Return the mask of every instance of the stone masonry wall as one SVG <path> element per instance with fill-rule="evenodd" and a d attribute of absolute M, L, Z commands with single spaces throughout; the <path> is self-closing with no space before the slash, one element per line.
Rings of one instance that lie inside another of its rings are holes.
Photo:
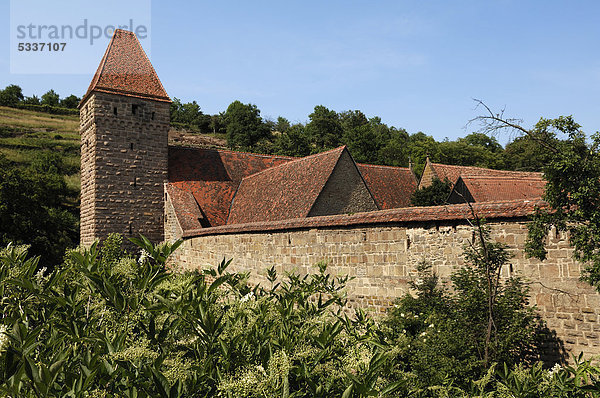
<path fill-rule="evenodd" d="M 215 266 L 224 257 L 233 259 L 230 271 L 251 271 L 251 282 L 265 282 L 265 269 L 274 265 L 280 276 L 287 271 L 295 271 L 303 274 L 316 271 L 315 263 L 326 260 L 330 265 L 328 269 L 332 275 L 349 275 L 355 278 L 348 284 L 349 305 L 367 308 L 380 314 L 397 298 L 410 291 L 408 283 L 416 274 L 416 265 L 423 260 L 428 260 L 435 270 L 446 282 L 453 268 L 463 264 L 462 252 L 464 246 L 473 236 L 472 228 L 462 220 L 435 222 L 415 222 L 363 225 L 340 227 L 325 227 L 278 231 L 204 235 L 187 238 L 175 255 L 173 262 L 180 269 L 195 269 Z M 555 330 L 569 351 L 576 353 L 583 351 L 588 355 L 600 354 L 600 324 L 597 319 L 600 312 L 600 296 L 587 284 L 579 281 L 581 266 L 572 259 L 572 253 L 565 236 L 552 233 L 549 239 L 549 253 L 546 262 L 525 258 L 523 251 L 527 231 L 524 219 L 491 220 L 490 225 L 494 239 L 507 244 L 514 256 L 509 267 L 503 270 L 504 275 L 518 272 L 530 281 L 531 303 L 536 305 L 550 328 Z"/>
<path fill-rule="evenodd" d="M 378 210 L 377 205 L 361 176 L 348 151 L 343 152 L 331 175 L 310 211 L 309 216 L 314 216 L 351 213 Z"/>
<path fill-rule="evenodd" d="M 143 234 L 153 241 L 158 242 L 163 240 L 164 184 L 167 180 L 169 113 L 169 103 L 95 92 L 91 95 L 81 107 L 81 123 L 80 128 L 82 144 L 81 172 L 82 176 L 81 233 L 81 245 L 89 245 L 96 239 L 102 239 L 114 232 L 122 234 L 126 237 Z"/>

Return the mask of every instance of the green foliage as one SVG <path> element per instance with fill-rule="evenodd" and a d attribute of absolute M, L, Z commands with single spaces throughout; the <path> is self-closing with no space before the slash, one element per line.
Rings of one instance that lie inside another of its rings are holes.
<path fill-rule="evenodd" d="M 30 97 L 29 96 L 24 98 L 24 99 L 22 102 L 22 104 L 27 105 L 40 105 L 40 98 L 35 95 L 34 95 Z"/>
<path fill-rule="evenodd" d="M 306 156 L 311 154 L 311 144 L 303 126 L 299 124 L 295 124 L 276 136 L 274 144 L 275 150 L 274 149 L 275 154 L 289 156 Z"/>
<path fill-rule="evenodd" d="M 544 176 L 546 183 L 544 198 L 551 209 L 537 209 L 529 228 L 529 233 L 526 248 L 528 254 L 542 259 L 546 257 L 546 239 L 553 226 L 557 232 L 568 231 L 569 240 L 574 249 L 574 257 L 586 265 L 582 278 L 600 290 L 600 149 L 600 134 L 597 133 L 588 138 L 571 116 L 554 119 L 541 119 L 532 130 L 528 132 L 529 137 L 544 147 L 550 159 L 544 168 Z M 556 138 L 559 133 L 567 138 L 559 142 Z"/>
<path fill-rule="evenodd" d="M 310 122 L 306 126 L 306 132 L 317 150 L 315 151 L 318 152 L 334 148 L 340 145 L 342 137 L 343 130 L 339 115 L 334 111 L 329 109 L 321 105 L 319 105 L 314 108 L 314 112 L 309 115 Z"/>
<path fill-rule="evenodd" d="M 8 396 L 69 396 L 178 397 L 195 396 L 252 397 L 275 396 L 320 397 L 333 396 L 364 397 L 386 391 L 391 394 L 403 386 L 399 373 L 391 373 L 393 354 L 380 338 L 377 325 L 361 312 L 351 319 L 341 312 L 345 302 L 343 288 L 347 278 L 332 278 L 325 264 L 319 264 L 317 274 L 301 276 L 292 274 L 280 279 L 273 268 L 267 271 L 269 286 L 251 288 L 245 282 L 247 275 L 227 273 L 228 261 L 223 260 L 216 268 L 198 273 L 177 274 L 164 269 L 167 259 L 180 243 L 153 246 L 143 237 L 133 240 L 143 248 L 138 259 L 128 257 L 119 251 L 121 237 L 113 234 L 101 246 L 96 243 L 86 250 L 71 251 L 63 265 L 47 274 L 36 273 L 38 259 L 28 257 L 26 248 L 10 246 L 0 253 L 0 290 L 4 312 L 0 325 L 0 353 L 1 391 Z"/>
<path fill-rule="evenodd" d="M 61 262 L 65 249 L 75 246 L 79 236 L 77 209 L 72 207 L 66 199 L 73 194 L 66 184 L 63 176 L 67 170 L 59 154 L 50 152 L 41 152 L 27 168 L 14 167 L 0 154 L 0 244 L 5 245 L 11 242 L 18 244 L 27 243 L 31 245 L 30 253 L 41 257 L 43 266 L 52 266 Z"/>
<path fill-rule="evenodd" d="M 180 124 L 203 133 L 209 133 L 211 130 L 211 116 L 203 114 L 198 104 L 194 100 L 190 103 L 181 103 L 181 99 L 174 98 L 170 107 L 170 111 L 171 123 Z"/>
<path fill-rule="evenodd" d="M 539 143 L 527 135 L 522 137 L 518 137 L 513 141 L 506 145 L 503 155 L 504 160 L 503 161 L 507 168 L 511 170 L 528 171 L 541 171 L 545 165 L 550 162 L 551 152 L 540 148 Z M 548 137 L 547 140 L 558 143 L 557 139 Z"/>
<path fill-rule="evenodd" d="M 261 140 L 269 138 L 271 134 L 269 127 L 265 124 L 260 116 L 260 111 L 254 104 L 244 104 L 239 101 L 234 101 L 227 109 L 224 115 L 224 119 L 227 135 L 227 145 L 231 148 L 239 148 L 245 150 L 252 150 Z"/>
<path fill-rule="evenodd" d="M 532 365 L 543 354 L 553 354 L 560 359 L 562 352 L 544 353 L 540 348 L 551 336 L 534 313 L 534 309 L 527 305 L 527 286 L 519 277 L 500 278 L 500 273 L 509 269 L 509 255 L 504 245 L 490 241 L 488 231 L 483 227 L 477 230 L 473 240 L 465 250 L 465 266 L 457 269 L 451 275 L 452 286 L 443 286 L 429 264 L 425 261 L 418 266 L 418 278 L 410 284 L 415 295 L 407 295 L 397 301 L 385 320 L 390 338 L 402 343 L 407 349 L 402 358 L 404 371 L 416 374 L 416 384 L 420 389 L 436 385 L 450 387 L 469 388 L 469 381 L 483 377 L 491 362 L 506 363 L 509 367 L 519 364 Z"/>
<path fill-rule="evenodd" d="M 5 106 L 14 106 L 23 101 L 24 97 L 22 93 L 22 89 L 16 85 L 8 85 L 4 90 L 0 90 L 0 105 Z"/>
<path fill-rule="evenodd" d="M 67 97 L 63 98 L 60 102 L 60 106 L 66 108 L 72 109 L 76 109 L 81 99 L 81 98 L 78 97 L 72 94 Z"/>
<path fill-rule="evenodd" d="M 433 206 L 442 205 L 446 203 L 451 191 L 451 184 L 446 178 L 443 182 L 438 177 L 434 177 L 431 185 L 416 190 L 411 197 L 411 204 L 414 206 Z"/>
<path fill-rule="evenodd" d="M 45 105 L 55 107 L 59 106 L 59 95 L 52 89 L 47 92 L 41 96 L 41 105 Z"/>
<path fill-rule="evenodd" d="M 211 397 L 330 397 L 406 396 L 417 397 L 600 397 L 600 368 L 576 357 L 572 366 L 558 366 L 545 371 L 540 364 L 524 365 L 521 360 L 529 358 L 521 343 L 508 350 L 505 345 L 493 343 L 492 359 L 510 358 L 507 365 L 482 367 L 480 338 L 475 342 L 468 336 L 482 327 L 479 320 L 487 318 L 477 302 L 488 292 L 482 284 L 482 247 L 475 245 L 465 255 L 470 265 L 455 274 L 456 290 L 444 289 L 425 262 L 418 267 L 420 277 L 411 284 L 416 294 L 402 298 L 383 323 L 377 323 L 359 309 L 351 317 L 345 310 L 344 286 L 348 277 L 332 277 L 321 262 L 315 274 L 278 276 L 274 267 L 266 271 L 266 286 L 248 286 L 246 274 L 227 272 L 231 259 L 203 272 L 171 273 L 164 266 L 182 241 L 154 246 L 144 236 L 133 240 L 141 249 L 140 257 L 132 258 L 121 252 L 122 237 L 112 234 L 103 244 L 69 252 L 64 263 L 50 272 L 38 271 L 39 258 L 28 256 L 27 247 L 10 245 L 0 251 L 0 299 L 4 314 L 0 322 L 0 396 L 25 397 Z M 498 285 L 495 314 L 499 327 L 497 341 L 514 341 L 515 334 L 531 334 L 531 316 L 523 301 L 525 291 L 518 280 Z M 492 271 L 508 259 L 501 245 L 493 244 L 486 249 Z"/>

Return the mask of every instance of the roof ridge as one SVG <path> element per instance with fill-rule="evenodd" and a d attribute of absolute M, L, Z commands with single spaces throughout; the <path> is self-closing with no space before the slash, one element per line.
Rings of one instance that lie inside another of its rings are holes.
<path fill-rule="evenodd" d="M 485 178 L 504 179 L 511 179 L 511 180 L 515 179 L 515 176 L 503 175 L 480 175 L 472 174 L 474 175 L 466 174 L 462 174 L 458 177 L 463 178 L 476 178 L 481 179 Z M 539 179 L 543 178 L 543 176 L 540 172 L 540 175 L 521 176 L 519 179 Z M 531 172 L 534 173 L 536 172 Z"/>
<path fill-rule="evenodd" d="M 311 155 L 305 157 L 295 158 L 289 162 L 267 168 L 256 173 L 249 175 L 241 179 L 240 186 L 243 181 L 266 172 L 286 166 L 287 166 L 296 162 L 314 158 L 315 157 L 325 155 L 330 153 L 336 150 L 340 150 L 340 155 L 346 147 L 345 145 L 341 147 Z"/>
<path fill-rule="evenodd" d="M 528 217 L 536 207 L 545 207 L 548 203 L 538 198 L 533 199 L 516 199 L 512 200 L 483 202 L 468 204 L 452 204 L 437 206 L 397 208 L 350 214 L 343 214 L 271 221 L 260 221 L 236 224 L 231 224 L 214 227 L 183 231 L 183 236 L 187 237 L 251 232 L 256 231 L 273 231 L 295 229 L 306 229 L 318 227 L 343 228 L 349 226 L 388 223 L 418 222 L 438 220 L 463 220 L 471 216 L 470 208 L 490 219 L 509 217 Z"/>
<path fill-rule="evenodd" d="M 79 107 L 89 97 L 94 89 L 105 67 L 107 58 L 114 41 L 112 40 L 117 30 L 115 30 L 108 45 L 102 58 L 100 64 L 95 73 L 86 93 L 84 95 L 79 103 Z"/>
<path fill-rule="evenodd" d="M 542 172 L 530 171 L 511 170 L 499 169 L 494 169 L 485 167 L 475 166 L 453 165 L 449 164 L 437 163 L 432 163 L 434 162 L 430 163 L 434 166 L 440 166 L 454 168 L 467 168 L 483 170 L 490 171 L 498 172 L 517 173 L 527 174 L 530 173 L 538 173 L 542 174 Z"/>
<path fill-rule="evenodd" d="M 152 67 L 153 70 L 154 68 L 143 47 L 140 42 L 140 47 L 143 55 L 148 62 Z M 154 70 L 158 83 L 163 91 L 168 96 L 167 92 L 162 83 L 155 70 Z M 115 32 L 118 30 L 132 34 L 136 39 L 137 41 L 137 35 L 133 32 L 121 29 L 116 29 Z"/>
<path fill-rule="evenodd" d="M 397 166 L 381 165 L 372 164 L 366 163 L 356 163 L 357 166 L 361 166 L 374 167 L 383 168 L 398 169 L 406 171 L 410 171 L 410 168 L 406 167 Z"/>

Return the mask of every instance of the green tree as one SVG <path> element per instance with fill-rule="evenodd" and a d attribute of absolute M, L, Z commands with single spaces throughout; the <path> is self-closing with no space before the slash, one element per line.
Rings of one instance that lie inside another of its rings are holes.
<path fill-rule="evenodd" d="M 5 106 L 15 106 L 22 101 L 24 98 L 21 87 L 14 85 L 8 85 L 5 89 L 0 91 L 0 105 Z"/>
<path fill-rule="evenodd" d="M 438 142 L 432 137 L 427 135 L 422 132 L 418 132 L 410 135 L 408 141 L 407 146 L 409 155 L 415 164 L 415 173 L 420 174 L 423 170 L 428 155 L 432 159 L 437 159 L 440 151 Z"/>
<path fill-rule="evenodd" d="M 411 204 L 414 206 L 436 206 L 445 204 L 451 192 L 451 183 L 446 179 L 442 182 L 438 177 L 434 177 L 431 185 L 417 190 L 411 195 Z"/>
<path fill-rule="evenodd" d="M 520 171 L 542 171 L 543 167 L 551 161 L 551 152 L 547 150 L 540 150 L 540 143 L 526 135 L 515 138 L 512 142 L 507 144 L 502 155 L 504 163 L 508 169 Z M 557 145 L 556 139 L 548 137 L 544 141 L 553 142 L 553 145 Z"/>
<path fill-rule="evenodd" d="M 270 137 L 271 133 L 269 129 L 260 116 L 260 111 L 255 104 L 244 104 L 239 101 L 234 101 L 229 106 L 224 114 L 224 118 L 227 135 L 227 145 L 231 148 L 238 148 L 246 150 L 250 150 L 257 145 L 260 140 Z"/>
<path fill-rule="evenodd" d="M 22 103 L 26 104 L 35 105 L 40 105 L 40 98 L 35 95 L 31 96 L 25 97 Z"/>
<path fill-rule="evenodd" d="M 73 109 L 77 108 L 78 105 L 81 99 L 74 95 L 72 94 L 67 97 L 63 98 L 60 102 L 60 105 L 63 107 Z"/>
<path fill-rule="evenodd" d="M 596 132 L 589 137 L 583 132 L 580 125 L 575 122 L 572 116 L 563 116 L 553 119 L 541 119 L 532 129 L 526 129 L 520 125 L 518 120 L 505 118 L 502 114 L 495 114 L 479 100 L 480 105 L 484 107 L 487 113 L 477 118 L 482 125 L 482 131 L 489 133 L 508 129 L 525 135 L 538 144 L 538 151 L 545 151 L 550 161 L 542 168 L 546 182 L 543 198 L 550 208 L 538 208 L 534 214 L 532 223 L 528 226 L 529 230 L 526 246 L 526 251 L 529 256 L 545 259 L 547 254 L 545 246 L 549 232 L 554 227 L 558 233 L 567 231 L 570 243 L 574 250 L 573 257 L 583 263 L 585 268 L 581 277 L 600 291 L 600 133 Z"/>
<path fill-rule="evenodd" d="M 493 362 L 505 363 L 508 367 L 518 364 L 530 365 L 542 356 L 541 346 L 552 338 L 547 329 L 535 315 L 535 309 L 527 305 L 528 290 L 525 282 L 517 276 L 511 275 L 507 278 L 499 278 L 501 271 L 508 268 L 510 256 L 505 245 L 489 240 L 489 231 L 475 219 L 474 236 L 464 248 L 465 265 L 455 270 L 451 275 L 452 286 L 442 285 L 426 259 L 418 267 L 418 276 L 411 284 L 414 294 L 408 294 L 398 300 L 384 321 L 392 338 L 404 342 L 411 348 L 398 359 L 404 361 L 404 370 L 415 373 L 421 388 L 450 381 L 462 388 L 469 387 L 470 381 L 485 375 L 489 365 Z M 559 358 L 564 353 L 558 352 L 554 356 Z"/>
<path fill-rule="evenodd" d="M 459 138 L 457 141 L 462 142 L 470 146 L 476 146 L 481 147 L 492 153 L 498 153 L 502 151 L 502 146 L 498 143 L 496 138 L 480 132 L 474 132 L 469 134 L 463 138 Z"/>
<path fill-rule="evenodd" d="M 343 130 L 339 115 L 334 111 L 329 109 L 322 105 L 317 105 L 309 116 L 310 121 L 306 126 L 306 132 L 314 149 L 313 152 L 319 152 L 323 150 L 330 149 L 340 146 L 342 142 Z"/>
<path fill-rule="evenodd" d="M 52 89 L 42 95 L 41 100 L 41 105 L 56 106 L 60 105 L 59 104 L 59 95 Z"/>
<path fill-rule="evenodd" d="M 310 155 L 311 151 L 311 146 L 303 125 L 299 124 L 295 124 L 280 134 L 276 136 L 274 144 L 274 152 L 279 155 L 292 156 L 296 156 L 300 157 Z"/>
<path fill-rule="evenodd" d="M 289 120 L 283 117 L 279 116 L 273 127 L 274 131 L 278 131 L 279 132 L 284 133 L 289 129 L 291 128 L 291 124 Z"/>
<path fill-rule="evenodd" d="M 405 167 L 407 166 L 409 162 L 410 152 L 408 147 L 409 135 L 404 129 L 398 129 L 391 127 L 388 131 L 388 136 L 379 151 L 379 159 L 380 163 L 385 165 Z"/>
<path fill-rule="evenodd" d="M 66 199 L 71 193 L 68 189 L 63 176 L 65 169 L 61 158 L 57 153 L 45 152 L 39 155 L 28 168 L 18 168 L 14 166 L 4 157 L 0 155 L 0 244 L 5 245 L 11 242 L 18 244 L 31 244 L 31 254 L 40 256 L 44 265 L 51 266 L 60 263 L 65 249 L 77 245 L 79 235 L 78 226 L 78 214 L 74 214 L 76 210 L 66 204 Z"/>

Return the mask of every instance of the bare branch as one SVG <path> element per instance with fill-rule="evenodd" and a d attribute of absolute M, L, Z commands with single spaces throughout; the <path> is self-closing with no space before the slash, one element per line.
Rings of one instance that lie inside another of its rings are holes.
<path fill-rule="evenodd" d="M 467 127 L 474 123 L 476 123 L 480 125 L 478 132 L 490 135 L 495 134 L 503 130 L 514 131 L 527 136 L 545 148 L 557 154 L 558 149 L 551 145 L 545 140 L 539 138 L 531 131 L 521 126 L 523 119 L 507 118 L 504 115 L 504 109 L 499 113 L 495 113 L 481 100 L 477 99 L 473 99 L 477 104 L 475 108 L 476 109 L 481 107 L 485 109 L 485 114 L 481 115 L 469 120 L 466 125 Z"/>

